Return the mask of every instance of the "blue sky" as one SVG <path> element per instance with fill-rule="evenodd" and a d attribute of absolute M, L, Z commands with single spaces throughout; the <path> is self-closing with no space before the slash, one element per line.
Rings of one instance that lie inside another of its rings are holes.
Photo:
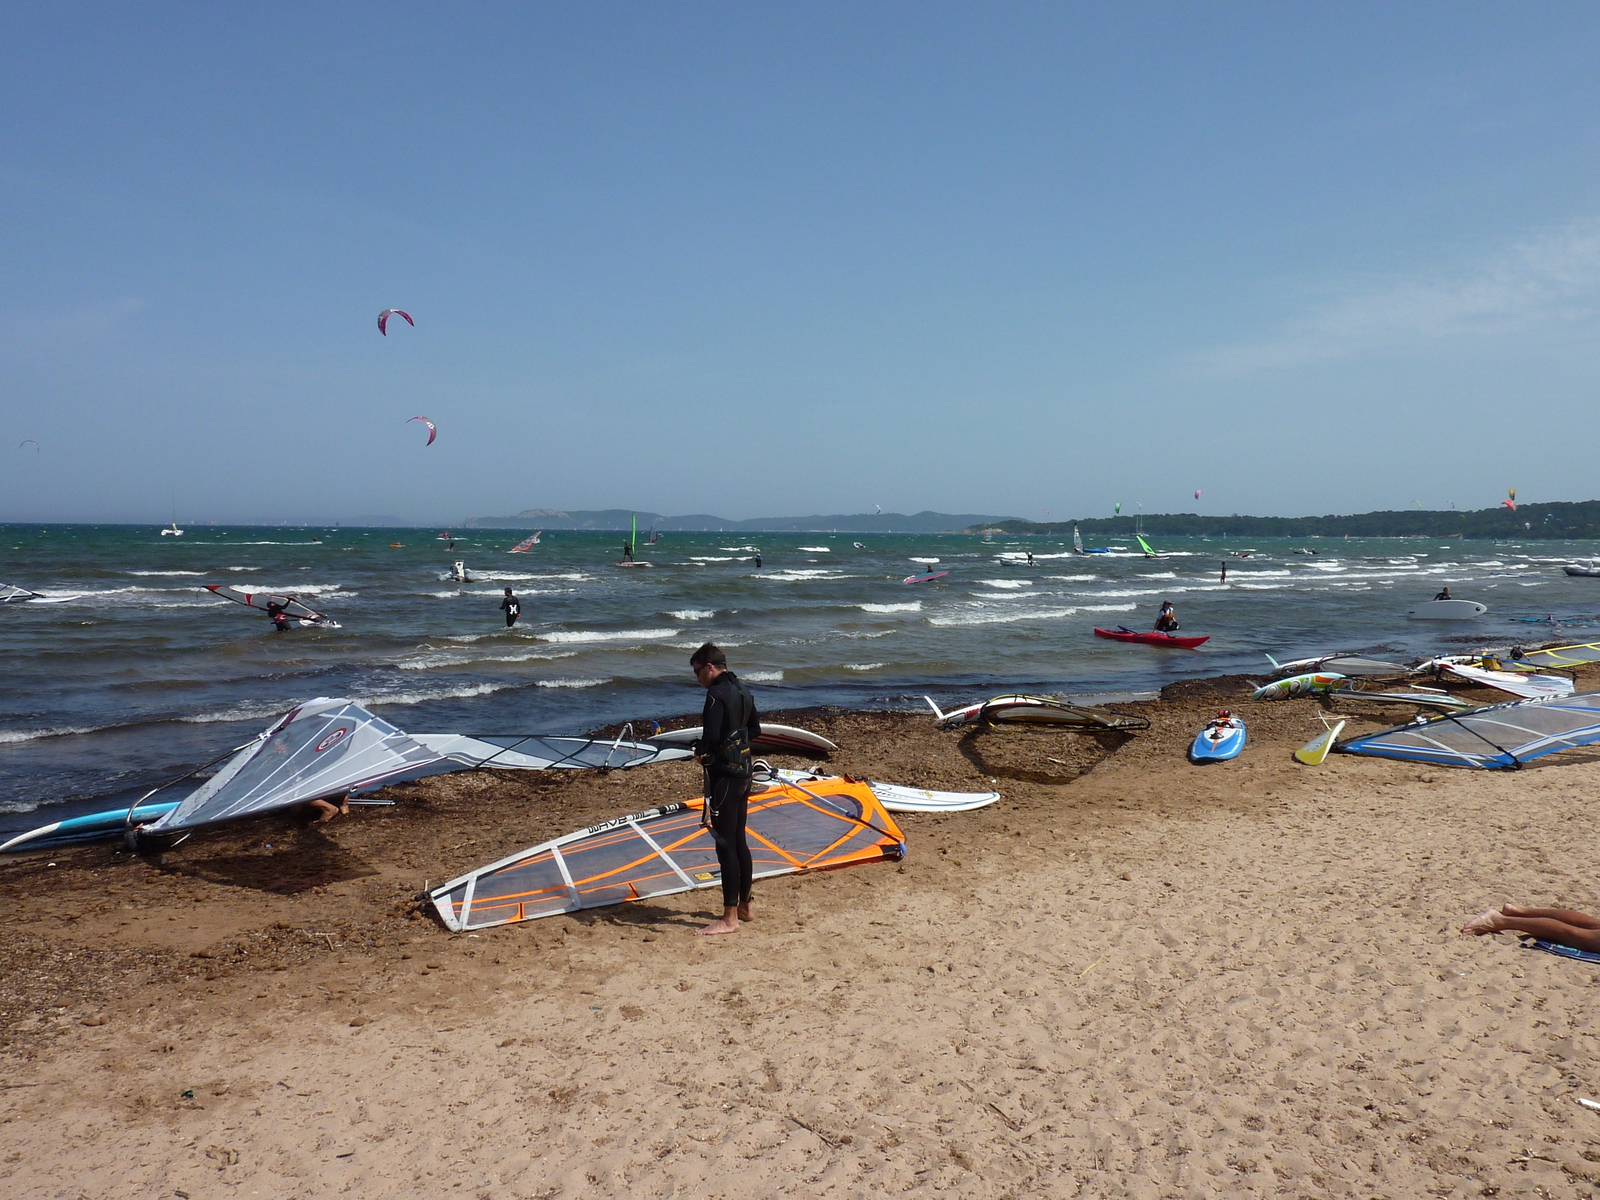
<path fill-rule="evenodd" d="M 1522 500 L 1595 498 L 1591 448 L 1600 432 L 1600 8 L 1586 4 L 1105 5 L 767 4 L 411 5 L 8 5 L 0 24 L 0 349 L 0 520 L 165 520 L 174 493 L 180 520 L 346 520 L 387 512 L 430 524 L 539 506 L 765 515 L 931 508 L 1039 517 L 1195 509 L 1279 514 L 1495 504 L 1512 485 Z M 418 321 L 378 336 L 376 313 L 393 305 Z M 427 448 L 416 413 L 440 425 Z"/>

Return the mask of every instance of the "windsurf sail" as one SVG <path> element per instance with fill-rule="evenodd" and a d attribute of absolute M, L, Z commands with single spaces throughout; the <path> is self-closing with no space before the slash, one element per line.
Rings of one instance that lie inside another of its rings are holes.
<path fill-rule="evenodd" d="M 1600 662 L 1600 642 L 1594 643 L 1544 648 L 1536 650 L 1512 649 L 1506 657 L 1509 662 L 1557 668 L 1578 666 L 1588 663 Z"/>
<path fill-rule="evenodd" d="M 1364 701 L 1376 703 L 1405 703 L 1451 711 L 1464 711 L 1479 707 L 1471 702 L 1442 692 L 1428 691 L 1394 692 L 1365 692 L 1346 689 L 1335 694 L 1340 702 L 1349 701 Z"/>
<path fill-rule="evenodd" d="M 1445 665 L 1444 670 L 1460 679 L 1490 687 L 1524 698 L 1555 697 L 1570 695 L 1575 691 L 1575 682 L 1563 676 L 1508 672 L 1455 663 Z"/>
<path fill-rule="evenodd" d="M 1074 524 L 1073 529 L 1073 547 L 1074 553 L 1081 554 L 1085 552 L 1078 525 Z"/>
<path fill-rule="evenodd" d="M 1587 692 L 1564 697 L 1515 701 L 1444 715 L 1347 740 L 1335 746 L 1335 751 L 1491 769 L 1515 768 L 1544 755 L 1600 742 L 1600 692 Z"/>
<path fill-rule="evenodd" d="M 412 738 L 436 753 L 468 768 L 525 769 L 622 769 L 691 757 L 693 752 L 687 747 L 651 744 L 617 738 L 590 738 L 574 736 L 414 734 Z"/>
<path fill-rule="evenodd" d="M 1014 694 L 998 696 L 948 712 L 942 711 L 929 696 L 924 697 L 934 714 L 939 725 L 949 728 L 972 724 L 1092 728 L 1115 730 L 1134 730 L 1148 728 L 1151 722 L 1147 717 L 1124 714 L 1095 706 L 1080 705 L 1050 697 Z"/>
<path fill-rule="evenodd" d="M 1148 557 L 1158 557 L 1156 553 L 1142 535 L 1136 533 L 1136 540 L 1144 554 Z"/>
<path fill-rule="evenodd" d="M 204 585 L 207 590 L 221 597 L 266 612 L 269 604 L 281 605 L 287 617 L 315 624 L 332 624 L 331 619 L 290 594 L 251 593 L 226 585 Z"/>
<path fill-rule="evenodd" d="M 0 603 L 19 603 L 38 598 L 40 594 L 12 585 L 6 585 L 0 584 Z"/>
<path fill-rule="evenodd" d="M 215 774 L 168 813 L 143 828 L 150 833 L 168 833 L 218 823 L 318 799 L 459 768 L 350 699 L 320 698 L 301 704 L 232 756 Z"/>
<path fill-rule="evenodd" d="M 1410 669 L 1405 665 L 1353 654 L 1337 654 L 1332 654 L 1280 663 L 1270 654 L 1265 655 L 1273 665 L 1275 676 L 1280 677 L 1318 671 L 1336 672 L 1350 677 L 1377 677 L 1405 675 Z"/>
<path fill-rule="evenodd" d="M 538 543 L 542 534 L 542 529 L 530 537 L 520 542 L 508 551 L 514 553 L 525 552 Z"/>
<path fill-rule="evenodd" d="M 700 823 L 704 800 L 696 798 L 609 820 L 522 851 L 441 885 L 427 894 L 444 924 L 455 932 L 721 885 L 712 832 Z M 747 824 L 755 879 L 904 858 L 904 836 L 867 784 L 836 777 L 813 784 L 784 784 L 750 796 Z"/>

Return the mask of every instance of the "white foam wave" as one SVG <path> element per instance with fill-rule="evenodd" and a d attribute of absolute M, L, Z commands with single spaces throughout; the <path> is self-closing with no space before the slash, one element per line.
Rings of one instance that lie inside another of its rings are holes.
<path fill-rule="evenodd" d="M 186 576 L 199 577 L 204 576 L 206 572 L 177 570 L 158 571 L 150 570 L 133 570 L 125 572 L 132 576 L 149 577 Z"/>
<path fill-rule="evenodd" d="M 720 556 L 691 556 L 689 561 L 696 562 L 711 562 L 734 561 L 735 556 L 731 555 L 724 555 Z"/>
<path fill-rule="evenodd" d="M 1099 576 L 1095 574 L 1082 574 L 1078 575 L 1054 575 L 1046 576 L 1047 579 L 1053 581 L 1063 581 L 1088 582 L 1096 580 Z"/>
<path fill-rule="evenodd" d="M 427 691 L 376 693 L 356 697 L 360 703 L 371 706 L 407 706 L 439 700 L 467 698 L 487 695 L 521 685 L 512 683 L 484 683 Z"/>
<path fill-rule="evenodd" d="M 820 553 L 826 553 L 831 552 L 831 548 L 824 546 L 800 546 L 795 549 L 803 552 Z"/>
<path fill-rule="evenodd" d="M 774 671 L 753 671 L 742 673 L 739 677 L 750 682 L 776 682 L 784 680 L 784 673 L 781 669 Z"/>
<path fill-rule="evenodd" d="M 939 563 L 941 560 L 936 557 L 909 557 L 908 561 L 930 565 Z"/>
<path fill-rule="evenodd" d="M 581 643 L 619 641 L 655 641 L 677 637 L 682 632 L 674 629 L 651 629 L 647 630 L 605 631 L 555 631 L 536 635 L 542 640 L 554 643 Z"/>
<path fill-rule="evenodd" d="M 852 577 L 823 569 L 788 568 L 780 571 L 758 574 L 750 577 L 771 582 L 806 582 L 818 580 L 838 580 Z"/>
<path fill-rule="evenodd" d="M 872 663 L 847 663 L 842 665 L 847 669 L 853 671 L 864 672 L 881 668 L 888 664 L 882 662 L 876 662 Z"/>
<path fill-rule="evenodd" d="M 876 603 L 866 603 L 855 606 L 865 612 L 878 613 L 913 612 L 922 611 L 922 601 L 909 601 L 911 602 L 882 604 Z"/>
<path fill-rule="evenodd" d="M 1032 580 L 1015 580 L 999 579 L 997 580 L 982 580 L 976 581 L 985 585 L 999 589 L 1019 589 L 1032 586 Z"/>
<path fill-rule="evenodd" d="M 545 688 L 566 688 L 581 689 L 603 685 L 610 682 L 610 677 L 605 678 L 579 679 L 554 679 L 538 681 L 537 686 Z"/>
<path fill-rule="evenodd" d="M 715 610 L 682 609 L 670 612 L 668 615 L 681 622 L 694 622 L 708 620 L 715 616 Z"/>
<path fill-rule="evenodd" d="M 416 653 L 396 663 L 396 667 L 401 670 L 427 670 L 458 667 L 478 663 L 515 663 L 535 661 L 551 661 L 579 656 L 579 650 L 555 651 L 536 649 L 501 655 L 431 648 Z"/>
<path fill-rule="evenodd" d="M 108 726 L 76 727 L 72 725 L 48 728 L 28 730 L 10 730 L 0 731 L 0 744 L 11 744 L 40 739 L 86 734 L 114 727 Z"/>
<path fill-rule="evenodd" d="M 937 626 L 966 626 L 1050 620 L 1071 616 L 1085 612 L 1131 611 L 1137 606 L 1130 605 L 1108 605 L 1082 606 L 1057 609 L 1039 609 L 1022 612 L 997 612 L 990 610 L 929 618 L 929 624 Z"/>

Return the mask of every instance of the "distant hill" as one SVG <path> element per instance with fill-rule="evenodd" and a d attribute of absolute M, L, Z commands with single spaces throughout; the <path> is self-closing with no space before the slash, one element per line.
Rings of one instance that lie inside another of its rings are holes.
<path fill-rule="evenodd" d="M 1194 514 L 1146 514 L 1138 518 L 1145 536 L 1280 537 L 1460 537 L 1485 540 L 1528 539 L 1600 539 L 1600 499 L 1582 502 L 1525 503 L 1514 511 L 1506 507 L 1475 510 L 1387 510 L 1360 514 L 1305 517 L 1206 516 Z M 1133 537 L 1137 518 L 1124 515 L 1110 518 L 1088 518 L 1047 523 L 1010 519 L 992 523 L 977 522 L 963 531 L 975 533 L 988 529 L 1014 534 L 1070 536 L 1075 523 L 1084 538 Z"/>
<path fill-rule="evenodd" d="M 510 517 L 483 517 L 467 520 L 465 527 L 484 528 L 627 531 L 635 516 L 641 529 L 653 528 L 665 532 L 840 532 L 863 533 L 930 533 L 959 532 L 968 527 L 1009 520 L 980 514 L 949 514 L 927 511 L 909 515 L 892 513 L 760 518 L 738 521 L 707 514 L 671 516 L 650 512 L 619 509 L 599 510 L 567 510 L 531 509 Z"/>

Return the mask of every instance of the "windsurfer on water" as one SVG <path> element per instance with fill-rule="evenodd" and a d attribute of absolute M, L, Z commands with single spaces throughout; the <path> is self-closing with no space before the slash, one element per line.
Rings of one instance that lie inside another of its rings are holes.
<path fill-rule="evenodd" d="M 1163 601 L 1154 624 L 1154 631 L 1159 632 L 1169 633 L 1177 631 L 1180 627 L 1171 601 Z"/>
<path fill-rule="evenodd" d="M 761 734 L 755 701 L 743 683 L 727 668 L 725 653 L 709 641 L 692 654 L 690 661 L 697 682 L 708 690 L 702 717 L 702 735 L 694 754 L 705 770 L 705 804 L 701 823 L 711 830 L 720 870 L 724 903 L 723 917 L 698 931 L 704 936 L 737 933 L 741 921 L 751 920 L 750 902 L 754 866 L 745 830 L 752 773 L 751 743 Z"/>
<path fill-rule="evenodd" d="M 634 560 L 632 543 L 626 540 L 622 546 L 623 562 L 633 562 Z"/>
<path fill-rule="evenodd" d="M 267 612 L 277 632 L 287 631 L 289 624 L 289 619 L 285 611 L 286 605 L 278 602 L 269 600 L 267 604 Z"/>

